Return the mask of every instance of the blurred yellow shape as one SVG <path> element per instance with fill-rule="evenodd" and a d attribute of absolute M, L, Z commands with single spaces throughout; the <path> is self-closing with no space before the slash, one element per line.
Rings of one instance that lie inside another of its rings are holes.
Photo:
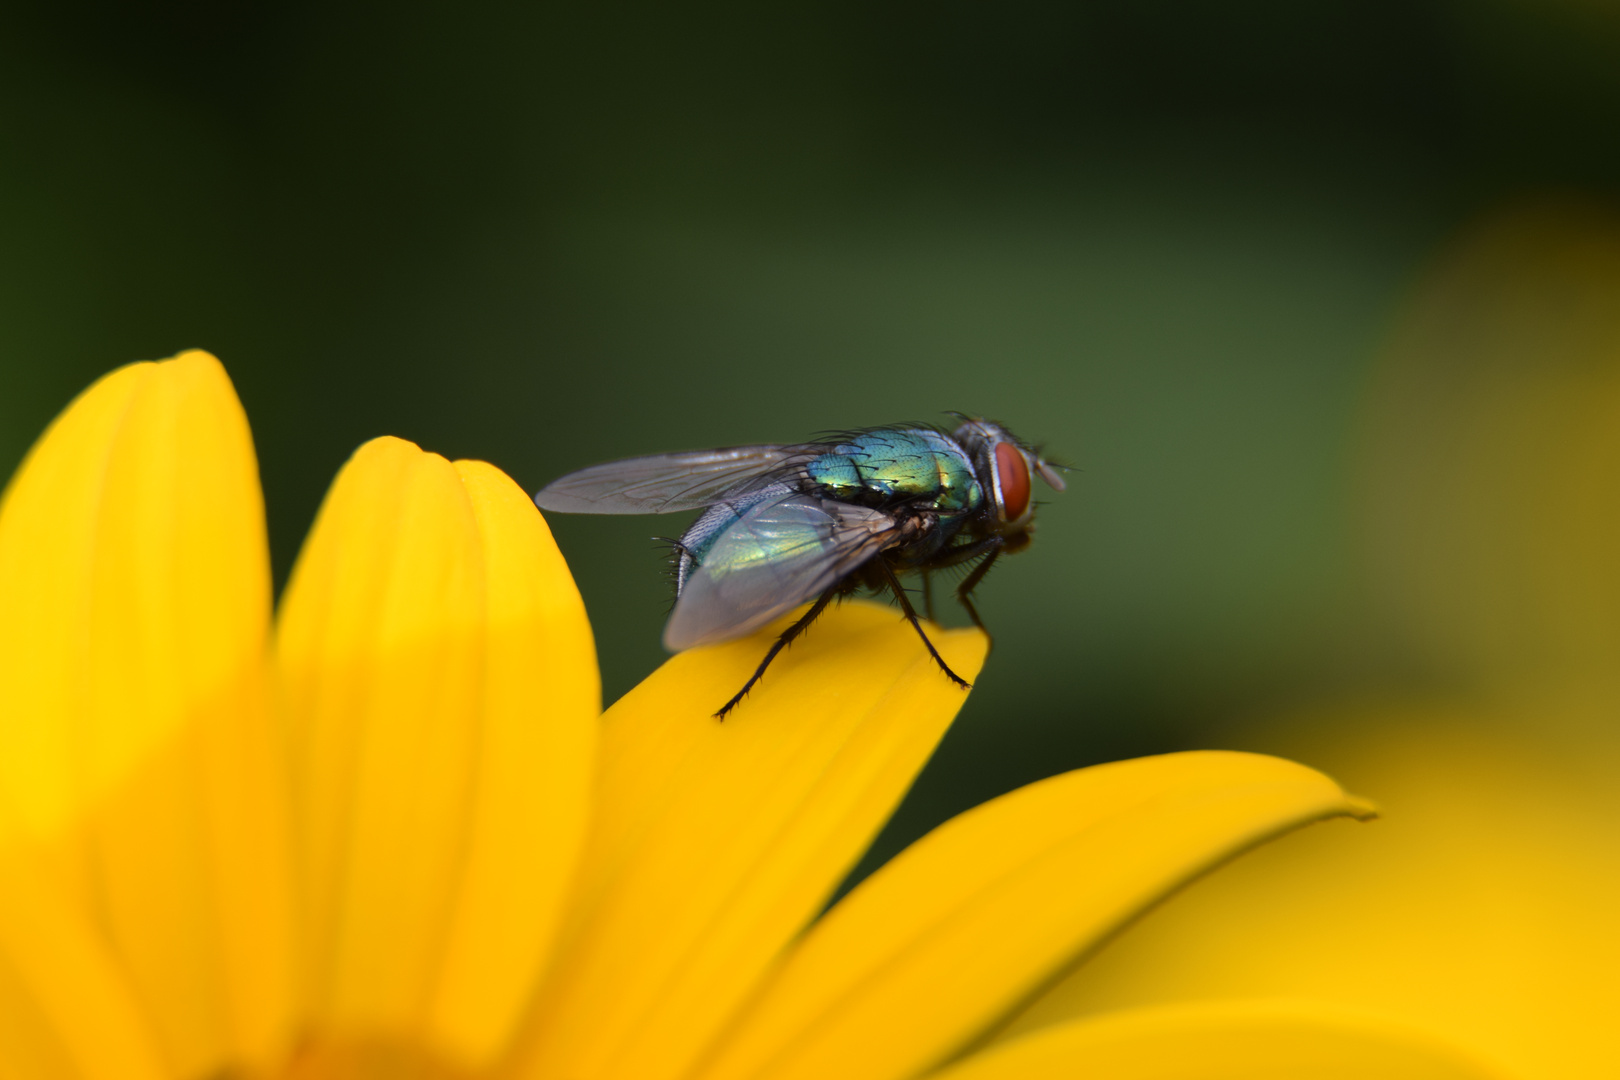
<path fill-rule="evenodd" d="M 1358 473 L 1374 586 L 1398 641 L 1440 686 L 1558 709 L 1568 719 L 1579 708 L 1605 714 L 1600 727 L 1613 729 L 1613 705 L 1620 700 L 1620 430 L 1620 216 L 1602 206 L 1560 201 L 1505 210 L 1468 230 L 1414 292 L 1368 387 Z"/>
<path fill-rule="evenodd" d="M 1117 1080 L 1478 1080 L 1493 1074 L 1475 1060 L 1425 1032 L 1392 1024 L 1383 1016 L 1296 1002 L 1222 1002 L 1124 1011 L 1058 1026 L 999 1046 L 937 1076 L 939 1080 L 1062 1080 L 1101 1077 Z"/>

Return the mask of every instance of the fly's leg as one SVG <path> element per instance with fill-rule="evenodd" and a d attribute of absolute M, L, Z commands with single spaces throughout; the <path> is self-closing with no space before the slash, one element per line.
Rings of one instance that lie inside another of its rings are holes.
<path fill-rule="evenodd" d="M 723 721 L 761 679 L 766 670 L 779 653 L 807 628 L 824 610 L 840 589 L 836 584 L 824 592 L 804 615 L 785 630 L 772 645 L 753 674 L 739 691 L 713 715 L 716 720 Z"/>
<path fill-rule="evenodd" d="M 958 566 L 977 560 L 982 560 L 959 585 L 956 591 L 956 598 L 967 610 L 975 626 L 990 636 L 969 595 L 988 573 L 991 565 L 1005 547 L 1005 540 L 997 535 L 988 538 L 950 550 L 935 558 L 929 565 L 928 570 L 934 570 Z"/>
<path fill-rule="evenodd" d="M 920 624 L 918 617 L 894 572 L 883 557 L 879 556 L 871 562 L 879 568 L 898 601 L 906 617 L 921 638 L 929 654 L 947 677 L 964 689 L 972 688 L 970 684 L 952 671 L 937 651 Z"/>
<path fill-rule="evenodd" d="M 971 593 L 984 578 L 996 561 L 1000 553 L 1000 545 L 990 550 L 980 563 L 968 574 L 958 586 L 956 592 L 957 599 L 966 609 L 974 625 L 993 641 L 989 632 L 971 599 Z"/>

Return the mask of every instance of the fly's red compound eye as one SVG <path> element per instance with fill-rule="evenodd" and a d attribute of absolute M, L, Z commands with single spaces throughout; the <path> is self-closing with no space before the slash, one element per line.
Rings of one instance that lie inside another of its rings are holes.
<path fill-rule="evenodd" d="M 1013 443 L 1001 442 L 995 446 L 995 460 L 1000 491 L 1003 518 L 1008 521 L 1014 521 L 1023 516 L 1029 504 L 1031 481 L 1027 462 L 1022 452 Z"/>

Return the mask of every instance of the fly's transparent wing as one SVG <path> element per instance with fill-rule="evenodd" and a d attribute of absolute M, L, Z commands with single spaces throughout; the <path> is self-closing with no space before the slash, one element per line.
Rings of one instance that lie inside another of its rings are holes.
<path fill-rule="evenodd" d="M 787 491 L 780 496 L 738 506 L 736 521 L 724 528 L 685 577 L 664 637 L 665 648 L 676 651 L 729 640 L 749 633 L 834 584 L 896 539 L 894 519 L 886 513 Z"/>
<path fill-rule="evenodd" d="M 620 514 L 647 514 L 677 512 L 708 506 L 775 475 L 795 461 L 809 457 L 802 446 L 761 445 L 638 457 L 589 467 L 561 477 L 538 492 L 534 499 L 543 510 L 565 513 Z"/>

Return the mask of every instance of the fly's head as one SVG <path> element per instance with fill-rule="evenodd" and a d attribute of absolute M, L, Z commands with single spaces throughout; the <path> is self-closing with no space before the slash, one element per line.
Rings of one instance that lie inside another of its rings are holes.
<path fill-rule="evenodd" d="M 1033 521 L 1032 477 L 1037 476 L 1052 489 L 1063 492 L 1066 485 L 1056 466 L 1045 460 L 1036 449 L 1026 446 L 999 424 L 983 419 L 965 417 L 951 436 L 966 452 L 989 499 L 989 531 L 1007 538 L 1007 550 L 1014 551 L 1026 545 Z"/>

